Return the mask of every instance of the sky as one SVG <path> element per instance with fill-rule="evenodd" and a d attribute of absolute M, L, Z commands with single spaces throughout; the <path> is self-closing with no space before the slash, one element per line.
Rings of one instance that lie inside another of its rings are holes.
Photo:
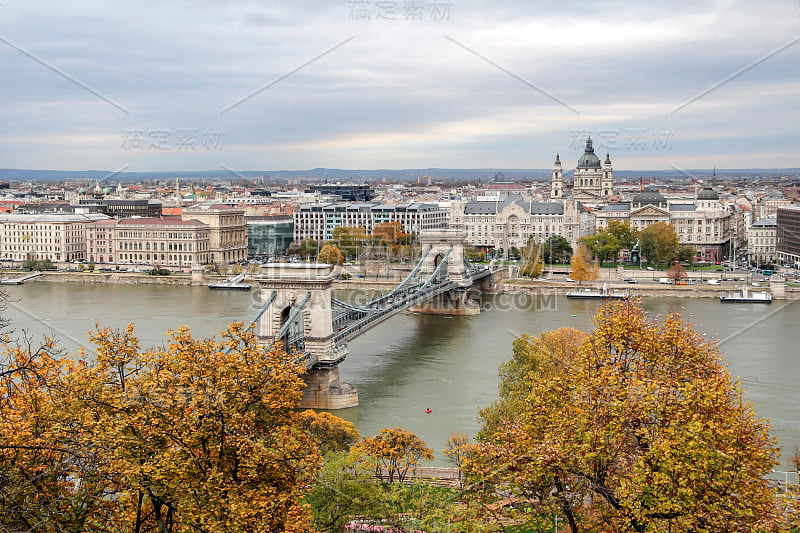
<path fill-rule="evenodd" d="M 232 171 L 326 168 L 550 168 L 558 152 L 567 170 L 574 168 L 589 133 L 600 156 L 609 151 L 615 170 L 800 167 L 800 0 L 728 1 L 687 0 L 583 1 L 346 0 L 238 1 L 1 0 L 0 5 L 0 168 L 153 171 L 228 169 Z"/>

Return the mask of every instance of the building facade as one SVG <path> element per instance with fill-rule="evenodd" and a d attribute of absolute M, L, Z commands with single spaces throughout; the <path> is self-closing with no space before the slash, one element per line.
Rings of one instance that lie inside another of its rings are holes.
<path fill-rule="evenodd" d="M 246 221 L 248 233 L 248 253 L 249 257 L 274 256 L 285 253 L 292 242 L 294 237 L 292 219 L 285 217 L 265 217 L 246 217 Z"/>
<path fill-rule="evenodd" d="M 748 253 L 748 263 L 754 266 L 772 264 L 777 258 L 777 217 L 769 217 L 760 219 L 749 227 L 747 231 Z"/>
<path fill-rule="evenodd" d="M 447 212 L 435 204 L 418 202 L 393 205 L 386 205 L 375 202 L 364 202 L 360 203 L 338 203 L 303 205 L 293 213 L 295 243 L 310 239 L 318 241 L 330 240 L 334 229 L 338 227 L 364 227 L 368 236 L 379 223 L 400 222 L 408 233 L 419 233 L 425 230 L 446 228 L 448 223 Z"/>
<path fill-rule="evenodd" d="M 780 262 L 784 265 L 793 268 L 800 268 L 800 207 L 781 207 L 777 209 L 777 255 Z"/>
<path fill-rule="evenodd" d="M 729 255 L 733 232 L 733 215 L 731 210 L 719 200 L 718 194 L 710 187 L 698 192 L 694 199 L 668 199 L 656 191 L 643 191 L 637 194 L 628 202 L 609 204 L 596 212 L 597 229 L 607 227 L 611 220 L 628 222 L 632 227 L 641 230 L 656 222 L 671 224 L 678 235 L 680 244 L 694 246 L 697 251 L 696 259 L 704 261 L 720 261 Z"/>
<path fill-rule="evenodd" d="M 86 259 L 86 227 L 98 220 L 108 218 L 102 215 L 58 214 L 29 215 L 25 214 L 1 214 L 0 219 L 0 254 L 4 261 L 22 262 L 28 260 L 50 260 L 54 262 L 67 262 Z"/>
<path fill-rule="evenodd" d="M 79 199 L 77 207 L 95 212 L 99 212 L 115 218 L 124 218 L 136 216 L 149 218 L 162 216 L 162 204 L 158 201 L 143 199 Z"/>
<path fill-rule="evenodd" d="M 559 235 L 565 237 L 574 248 L 581 237 L 592 234 L 595 228 L 594 215 L 584 209 L 580 202 L 571 197 L 562 202 L 534 202 L 519 195 L 512 195 L 501 201 L 453 202 L 450 217 L 450 227 L 456 229 L 464 229 L 467 235 L 467 243 L 477 248 L 486 250 L 494 248 L 501 253 L 506 253 L 512 248 L 523 248 L 530 237 L 537 242 L 543 242 L 552 236 Z"/>
<path fill-rule="evenodd" d="M 209 228 L 210 249 L 209 262 L 217 264 L 229 264 L 241 262 L 247 258 L 248 246 L 247 228 L 244 217 L 244 209 L 218 204 L 199 204 L 182 210 L 181 216 L 184 221 L 195 220 L 201 222 Z"/>
<path fill-rule="evenodd" d="M 205 224 L 196 220 L 182 220 L 175 218 L 127 218 L 116 221 L 113 227 L 113 236 L 111 240 L 111 247 L 115 262 L 183 270 L 187 270 L 196 264 L 202 265 L 212 263 L 211 238 L 211 229 Z M 102 254 L 98 251 L 95 261 L 101 262 Z M 102 233 L 102 228 L 95 231 L 101 244 L 99 237 Z M 107 221 L 104 225 L 112 227 Z"/>

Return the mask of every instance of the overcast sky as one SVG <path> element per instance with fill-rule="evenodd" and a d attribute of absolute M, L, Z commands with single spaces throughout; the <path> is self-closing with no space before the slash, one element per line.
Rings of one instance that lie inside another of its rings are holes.
<path fill-rule="evenodd" d="M 225 1 L 3 0 L 0 6 L 0 168 L 147 170 L 361 168 L 549 168 L 558 152 L 567 169 L 574 167 L 590 131 L 600 156 L 610 151 L 615 169 L 800 167 L 800 0 L 732 1 L 567 1 L 363 0 Z"/>

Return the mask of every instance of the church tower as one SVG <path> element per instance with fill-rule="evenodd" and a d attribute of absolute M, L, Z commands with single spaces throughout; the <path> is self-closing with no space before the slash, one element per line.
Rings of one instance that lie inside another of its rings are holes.
<path fill-rule="evenodd" d="M 614 195 L 613 186 L 613 170 L 609 154 L 607 154 L 602 166 L 602 187 L 601 195 L 604 199 Z"/>
<path fill-rule="evenodd" d="M 562 166 L 559 154 L 557 154 L 556 159 L 554 163 L 552 179 L 551 184 L 551 199 L 562 198 L 564 193 L 563 188 L 563 183 Z"/>

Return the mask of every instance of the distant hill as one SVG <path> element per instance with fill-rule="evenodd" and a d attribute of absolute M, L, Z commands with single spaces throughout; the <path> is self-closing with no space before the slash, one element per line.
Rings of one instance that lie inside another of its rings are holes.
<path fill-rule="evenodd" d="M 498 172 L 508 181 L 524 179 L 547 180 L 553 172 L 549 169 L 444 169 L 438 168 L 416 169 L 338 169 L 316 168 L 307 170 L 275 170 L 230 172 L 225 170 L 181 171 L 117 172 L 102 170 L 88 170 L 76 171 L 54 170 L 0 169 L 0 180 L 41 181 L 62 181 L 74 179 L 121 181 L 162 180 L 179 178 L 188 180 L 209 179 L 224 179 L 235 180 L 239 178 L 257 179 L 263 176 L 272 180 L 300 179 L 336 181 L 378 181 L 385 179 L 392 181 L 415 181 L 421 176 L 429 176 L 435 180 L 446 180 L 481 179 L 485 181 L 493 179 Z M 615 179 L 627 180 L 651 177 L 666 179 L 687 177 L 685 175 L 709 176 L 713 169 L 687 169 L 686 173 L 671 169 L 663 170 L 614 170 Z M 800 169 L 795 168 L 779 169 L 716 169 L 717 177 L 779 177 L 785 175 L 800 175 Z M 564 175 L 569 176 L 572 171 L 567 171 Z"/>

